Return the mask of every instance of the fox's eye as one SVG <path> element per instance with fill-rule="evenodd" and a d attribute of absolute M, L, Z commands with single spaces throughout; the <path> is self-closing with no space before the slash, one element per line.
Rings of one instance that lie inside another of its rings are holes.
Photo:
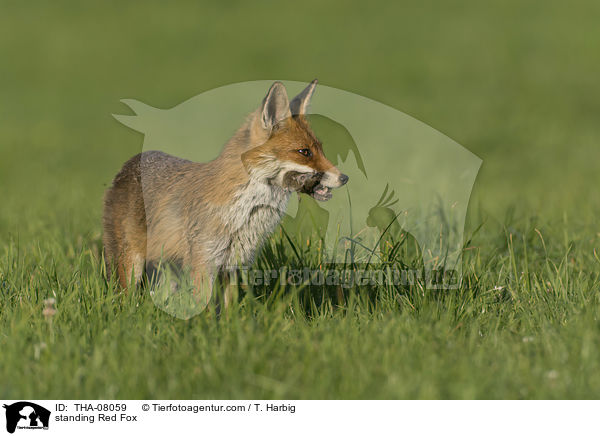
<path fill-rule="evenodd" d="M 310 149 L 304 148 L 305 149 L 301 149 L 297 150 L 298 152 L 304 156 L 309 157 L 313 156 L 312 155 L 312 153 Z"/>

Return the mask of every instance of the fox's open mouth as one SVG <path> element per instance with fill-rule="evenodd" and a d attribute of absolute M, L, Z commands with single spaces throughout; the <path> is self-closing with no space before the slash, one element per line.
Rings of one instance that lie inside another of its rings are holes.
<path fill-rule="evenodd" d="M 317 200 L 322 201 L 326 201 L 332 198 L 332 192 L 331 188 L 325 186 L 319 183 L 313 188 L 311 193 L 310 194 L 311 196 Z"/>
<path fill-rule="evenodd" d="M 283 185 L 288 189 L 309 195 L 319 201 L 326 201 L 332 198 L 332 189 L 320 183 L 324 173 L 304 173 L 293 171 L 289 171 L 284 176 L 284 181 Z"/>

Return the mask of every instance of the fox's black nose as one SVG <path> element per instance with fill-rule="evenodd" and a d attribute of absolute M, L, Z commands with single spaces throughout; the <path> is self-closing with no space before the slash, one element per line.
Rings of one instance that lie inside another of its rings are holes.
<path fill-rule="evenodd" d="M 339 180 L 342 185 L 346 184 L 348 181 L 349 177 L 347 175 L 343 174 L 342 173 L 339 177 Z"/>

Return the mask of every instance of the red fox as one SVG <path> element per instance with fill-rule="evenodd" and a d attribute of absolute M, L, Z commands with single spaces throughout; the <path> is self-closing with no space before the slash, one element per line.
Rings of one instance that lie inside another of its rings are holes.
<path fill-rule="evenodd" d="M 217 158 L 207 163 L 196 163 L 158 151 L 147 151 L 135 156 L 126 162 L 105 194 L 103 221 L 105 258 L 108 278 L 115 269 L 121 286 L 126 290 L 130 284 L 138 285 L 149 262 L 172 261 L 190 270 L 195 287 L 200 287 L 220 272 L 235 268 L 241 264 L 251 264 L 259 247 L 274 230 L 282 217 L 292 192 L 304 193 L 324 202 L 332 197 L 331 190 L 347 183 L 348 179 L 325 157 L 322 146 L 307 122 L 306 111 L 317 84 L 316 79 L 290 102 L 282 82 L 273 83 L 259 108 L 251 114 L 225 146 Z"/>

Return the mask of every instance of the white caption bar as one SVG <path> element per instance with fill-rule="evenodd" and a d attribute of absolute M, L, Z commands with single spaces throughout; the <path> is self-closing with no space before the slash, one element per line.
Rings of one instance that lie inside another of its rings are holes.
<path fill-rule="evenodd" d="M 598 434 L 597 412 L 599 405 L 596 401 L 417 401 L 266 401 L 258 400 L 236 401 L 199 400 L 189 401 L 88 401 L 0 400 L 5 407 L 0 415 L 0 434 L 33 435 L 115 435 L 148 432 L 154 434 L 166 432 L 204 434 L 274 434 L 299 435 L 349 432 L 353 434 L 457 434 L 489 435 L 524 434 Z M 45 430 L 41 434 L 33 430 Z"/>

